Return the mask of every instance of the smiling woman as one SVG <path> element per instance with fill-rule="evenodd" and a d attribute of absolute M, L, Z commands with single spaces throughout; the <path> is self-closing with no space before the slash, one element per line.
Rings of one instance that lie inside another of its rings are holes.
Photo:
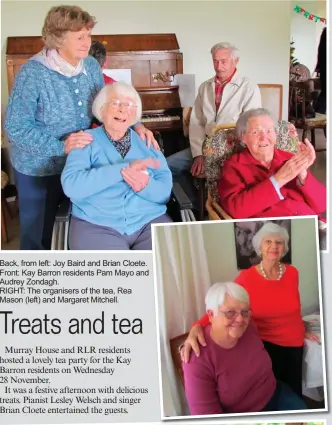
<path fill-rule="evenodd" d="M 258 220 L 256 221 L 242 221 L 234 223 L 234 228 L 236 251 L 237 268 L 240 270 L 247 269 L 253 265 L 258 264 L 261 259 L 257 253 L 253 245 L 253 239 L 256 234 L 266 222 L 262 220 Z M 289 250 L 283 258 L 283 262 L 287 264 L 291 264 L 291 221 L 287 219 L 283 220 L 274 220 L 272 221 L 285 229 L 288 233 L 289 237 Z"/>
<path fill-rule="evenodd" d="M 318 215 L 321 221 L 325 222 L 324 214 L 326 210 L 326 191 L 324 186 L 313 177 L 309 170 L 316 158 L 315 150 L 307 139 L 303 143 L 299 142 L 296 155 L 276 148 L 275 120 L 267 109 L 260 108 L 247 111 L 241 115 L 236 124 L 236 130 L 238 138 L 246 148 L 231 156 L 224 164 L 222 168 L 218 187 L 221 205 L 231 217 L 236 218 L 285 217 L 303 215 Z"/>
<path fill-rule="evenodd" d="M 45 46 L 40 52 L 29 59 L 20 69 L 16 76 L 6 112 L 5 129 L 11 144 L 11 160 L 15 173 L 15 181 L 18 191 L 20 222 L 20 248 L 24 250 L 35 250 L 50 249 L 54 222 L 57 209 L 64 197 L 60 179 L 67 155 L 72 149 L 83 148 L 92 142 L 92 134 L 83 132 L 92 125 L 92 103 L 100 89 L 105 86 L 100 65 L 89 53 L 91 42 L 91 32 L 96 23 L 95 18 L 79 7 L 62 5 L 50 9 L 45 19 L 42 33 Z M 156 143 L 151 132 L 139 123 L 135 123 L 135 131 L 138 131 L 144 144 Z"/>
<path fill-rule="evenodd" d="M 57 208 L 63 197 L 60 176 L 68 153 L 75 148 L 83 148 L 92 141 L 92 136 L 82 131 L 90 127 L 92 119 L 91 103 L 104 84 L 100 67 L 94 59 L 88 56 L 91 40 L 91 31 L 97 22 L 89 13 L 76 6 L 57 6 L 50 9 L 45 19 L 42 33 L 45 46 L 42 51 L 32 57 L 21 68 L 16 77 L 14 86 L 11 92 L 6 115 L 5 128 L 11 144 L 11 161 L 15 171 L 15 180 L 18 191 L 20 222 L 20 248 L 26 250 L 50 249 L 54 221 Z"/>
<path fill-rule="evenodd" d="M 295 410 L 306 409 L 305 403 L 288 386 L 274 376 L 270 358 L 257 334 L 257 330 L 250 321 L 251 315 L 248 292 L 241 286 L 232 282 L 212 284 L 207 293 L 205 300 L 206 310 L 209 323 L 205 327 L 202 335 L 207 343 L 201 348 L 199 358 L 193 352 L 189 362 L 183 364 L 183 368 L 186 394 L 191 414 L 196 415 L 268 411 Z"/>
<path fill-rule="evenodd" d="M 92 112 L 103 125 L 87 132 L 93 136 L 93 143 L 83 149 L 75 149 L 69 155 L 61 179 L 64 191 L 73 203 L 69 240 L 70 249 L 87 249 L 152 250 L 151 223 L 171 222 L 166 212 L 166 205 L 170 196 L 172 185 L 172 177 L 163 154 L 155 149 L 149 149 L 140 141 L 139 136 L 129 127 L 135 122 L 139 120 L 142 112 L 141 98 L 133 87 L 123 83 L 114 83 L 103 88 L 95 99 Z"/>

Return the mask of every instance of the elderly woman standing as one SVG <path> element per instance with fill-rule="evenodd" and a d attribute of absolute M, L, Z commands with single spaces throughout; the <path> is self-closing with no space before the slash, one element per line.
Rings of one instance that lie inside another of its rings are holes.
<path fill-rule="evenodd" d="M 64 191 L 73 203 L 69 240 L 70 249 L 93 249 L 148 250 L 152 249 L 151 236 L 151 223 L 171 222 L 171 220 L 166 214 L 166 204 L 169 200 L 172 187 L 172 177 L 163 154 L 159 151 L 147 148 L 140 140 L 138 135 L 128 127 L 140 119 L 142 108 L 140 97 L 133 87 L 123 83 L 114 83 L 104 87 L 97 96 L 93 105 L 93 113 L 104 126 L 86 132 L 93 136 L 93 142 L 84 149 L 72 150 L 68 157 L 61 179 Z"/>
<path fill-rule="evenodd" d="M 257 328 L 258 334 L 271 358 L 274 372 L 276 378 L 288 384 L 298 395 L 302 396 L 302 361 L 304 338 L 317 339 L 314 334 L 306 333 L 301 315 L 301 305 L 299 291 L 299 274 L 296 268 L 282 262 L 282 258 L 288 251 L 289 235 L 285 228 L 268 221 L 253 237 L 253 245 L 257 254 L 261 257 L 261 262 L 240 273 L 235 281 L 248 291 L 251 301 L 252 317 Z M 200 350 L 197 343 L 197 339 L 203 344 L 205 344 L 201 329 L 208 324 L 208 316 L 204 316 L 191 330 L 182 353 L 183 358 L 187 361 L 191 346 L 197 354 Z"/>
<path fill-rule="evenodd" d="M 276 140 L 275 123 L 270 113 L 264 108 L 250 110 L 242 114 L 235 125 L 238 138 L 245 144 L 246 148 L 242 151 L 233 155 L 227 160 L 222 168 L 219 184 L 219 194 L 222 207 L 234 218 L 271 217 L 306 215 L 318 215 L 321 220 L 325 221 L 321 215 L 326 211 L 326 191 L 324 186 L 316 180 L 308 170 L 315 160 L 315 150 L 308 140 L 299 144 L 299 149 L 295 155 L 275 148 Z"/>
<path fill-rule="evenodd" d="M 24 250 L 50 249 L 54 221 L 57 208 L 63 196 L 60 180 L 60 175 L 64 166 L 67 154 L 74 148 L 83 148 L 93 140 L 91 134 L 81 131 L 90 128 L 92 117 L 91 106 L 94 98 L 104 84 L 100 67 L 94 58 L 88 56 L 91 43 L 91 31 L 95 25 L 95 19 L 79 7 L 73 6 L 56 6 L 49 11 L 46 17 L 42 32 L 45 47 L 40 53 L 30 58 L 28 62 L 22 66 L 16 77 L 14 86 L 11 92 L 6 115 L 5 129 L 11 144 L 11 161 L 15 171 L 15 179 L 18 191 L 20 218 L 20 247 Z M 138 129 L 142 134 L 142 125 Z"/>
<path fill-rule="evenodd" d="M 277 382 L 273 374 L 270 358 L 258 336 L 255 327 L 250 324 L 249 296 L 246 290 L 236 283 L 228 282 L 213 284 L 208 291 L 205 300 L 207 315 L 209 323 L 204 329 L 204 337 L 207 343 L 197 358 L 193 353 L 189 363 L 183 363 L 185 390 L 191 414 L 196 415 L 202 415 L 226 413 L 238 413 L 268 411 L 300 410 L 306 408 L 304 403 L 288 386 L 281 382 Z"/>

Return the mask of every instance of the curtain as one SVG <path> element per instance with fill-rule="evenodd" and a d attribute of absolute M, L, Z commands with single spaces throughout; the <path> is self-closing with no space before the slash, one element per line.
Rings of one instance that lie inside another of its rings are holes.
<path fill-rule="evenodd" d="M 155 261 L 157 284 L 159 325 L 163 396 L 164 416 L 179 416 L 189 414 L 182 385 L 173 364 L 169 344 L 169 340 L 189 331 L 193 323 L 206 313 L 204 301 L 206 292 L 210 286 L 210 279 L 207 258 L 205 249 L 201 224 L 158 226 L 154 227 L 155 255 Z"/>

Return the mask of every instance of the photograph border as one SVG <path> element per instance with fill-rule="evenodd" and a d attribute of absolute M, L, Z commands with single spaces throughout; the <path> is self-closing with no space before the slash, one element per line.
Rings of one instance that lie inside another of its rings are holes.
<path fill-rule="evenodd" d="M 325 337 L 324 318 L 325 310 L 323 310 L 322 291 L 321 266 L 319 245 L 318 224 L 318 218 L 315 214 L 310 216 L 284 217 L 268 217 L 263 221 L 280 220 L 285 219 L 293 220 L 313 218 L 315 223 L 316 243 L 316 252 L 319 298 L 319 305 L 321 317 L 321 341 L 323 357 L 322 361 L 323 367 L 324 393 L 325 408 L 319 409 L 293 410 L 285 411 L 261 412 L 235 413 L 204 415 L 170 416 L 165 416 L 164 408 L 162 368 L 161 363 L 161 342 L 159 325 L 156 327 L 157 337 L 158 364 L 161 417 L 161 421 L 178 421 L 200 419 L 214 419 L 219 418 L 226 421 L 226 418 L 241 417 L 243 418 L 255 416 L 263 416 L 268 417 L 271 415 L 300 414 L 328 412 L 328 398 L 329 394 L 327 389 L 326 350 Z M 238 219 L 219 221 L 206 221 L 182 223 L 164 223 L 152 224 L 152 242 L 153 264 L 153 271 L 155 299 L 156 322 L 160 324 L 160 315 L 158 301 L 157 266 L 155 232 L 155 227 L 186 226 L 205 225 L 229 223 L 253 221 L 261 221 L 263 218 L 255 218 L 251 219 Z"/>

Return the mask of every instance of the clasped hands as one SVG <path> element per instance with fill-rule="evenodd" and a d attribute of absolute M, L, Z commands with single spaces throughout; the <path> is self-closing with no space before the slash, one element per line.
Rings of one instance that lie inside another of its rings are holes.
<path fill-rule="evenodd" d="M 146 159 L 133 161 L 128 167 L 122 169 L 121 172 L 123 178 L 126 183 L 132 188 L 134 192 L 138 192 L 144 189 L 148 185 L 150 178 L 149 174 L 147 172 L 147 168 L 160 168 L 160 162 L 151 158 Z"/>
<path fill-rule="evenodd" d="M 274 177 L 278 184 L 280 188 L 287 184 L 287 183 L 295 178 L 298 178 L 301 185 L 305 183 L 308 168 L 313 164 L 316 158 L 316 153 L 314 148 L 307 138 L 303 143 L 299 141 L 297 153 L 285 163 L 276 173 Z"/>

